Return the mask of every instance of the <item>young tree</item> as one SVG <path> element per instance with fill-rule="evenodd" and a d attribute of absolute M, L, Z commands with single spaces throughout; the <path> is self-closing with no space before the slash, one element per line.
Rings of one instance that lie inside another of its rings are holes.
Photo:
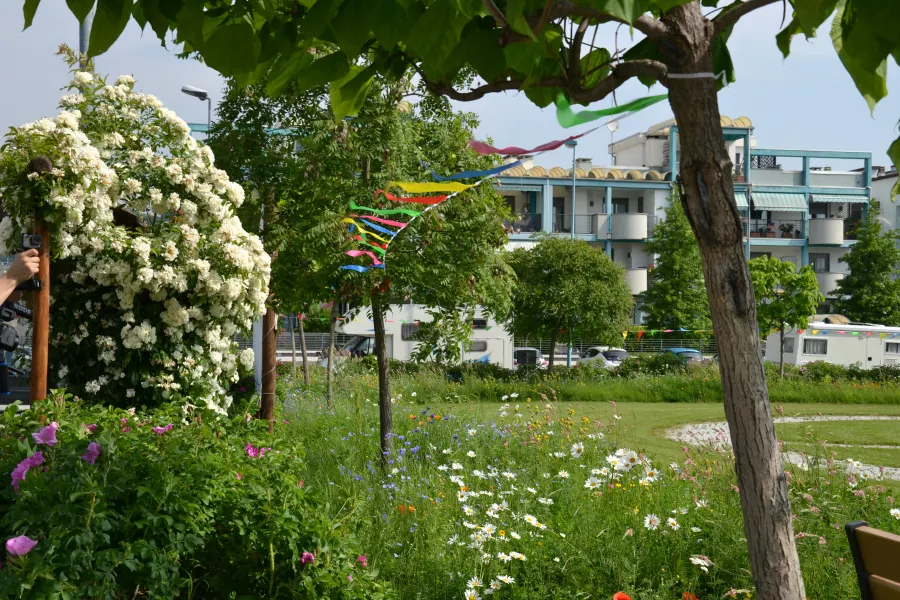
<path fill-rule="evenodd" d="M 515 335 L 537 335 L 549 337 L 552 349 L 561 335 L 569 342 L 578 338 L 603 340 L 610 344 L 621 343 L 622 332 L 627 330 L 634 302 L 625 280 L 624 269 L 613 262 L 605 253 L 583 241 L 546 236 L 531 248 L 517 248 L 509 256 L 509 262 L 516 274 L 518 282 L 514 295 L 510 322 Z M 555 353 L 551 351 L 549 369 L 553 370 Z"/>
<path fill-rule="evenodd" d="M 812 267 L 806 266 L 797 271 L 793 263 L 763 256 L 748 262 L 757 303 L 757 317 L 760 331 L 764 334 L 773 331 L 778 331 L 780 336 L 780 375 L 784 376 L 784 333 L 787 328 L 803 329 L 807 327 L 809 318 L 824 299 L 821 293 Z"/>
<path fill-rule="evenodd" d="M 648 274 L 648 288 L 644 295 L 642 309 L 646 314 L 646 326 L 655 329 L 710 329 L 709 304 L 704 283 L 702 263 L 695 238 L 678 196 L 673 192 L 665 218 L 653 230 L 653 236 L 646 244 L 647 252 L 654 255 L 653 265 Z"/>
<path fill-rule="evenodd" d="M 835 310 L 855 321 L 900 326 L 900 250 L 897 245 L 900 235 L 897 229 L 882 232 L 881 211 L 879 203 L 873 199 L 866 217 L 859 227 L 857 240 L 848 253 L 838 260 L 848 265 L 851 272 L 837 283 Z"/>
<path fill-rule="evenodd" d="M 361 105 L 376 71 L 403 77 L 411 64 L 431 91 L 465 102 L 493 93 L 519 89 L 539 106 L 547 106 L 561 92 L 576 103 L 585 104 L 603 99 L 632 78 L 664 84 L 680 130 L 680 172 L 687 215 L 699 243 L 713 324 L 718 336 L 725 405 L 733 443 L 751 564 L 758 596 L 775 600 L 803 600 L 804 590 L 792 530 L 786 484 L 771 417 L 762 360 L 746 360 L 759 355 L 759 339 L 749 271 L 744 256 L 742 229 L 734 197 L 732 165 L 725 149 L 716 94 L 718 73 L 733 82 L 733 66 L 726 45 L 732 29 L 745 15 L 780 0 L 579 0 L 460 0 L 452 3 L 423 0 L 323 0 L 294 3 L 282 9 L 258 0 L 213 1 L 207 13 L 206 2 L 173 2 L 102 0 L 89 47 L 93 56 L 105 52 L 125 28 L 130 10 L 142 26 L 148 22 L 164 44 L 171 30 L 187 52 L 199 53 L 208 65 L 226 74 L 239 74 L 248 81 L 270 72 L 309 88 L 332 81 L 332 103 L 339 115 L 351 114 Z M 900 3 L 870 0 L 792 0 L 793 18 L 775 40 L 787 56 L 793 35 L 812 36 L 833 14 L 831 38 L 840 59 L 871 108 L 886 95 L 887 60 L 900 61 L 900 39 L 896 34 Z M 624 24 L 645 36 L 624 53 L 584 44 L 591 27 Z M 25 25 L 31 25 L 40 0 L 25 0 Z M 83 20 L 91 3 L 72 3 L 72 11 Z M 887 152 L 900 164 L 900 139 Z M 322 47 L 335 48 L 323 57 L 318 50 Z M 368 67 L 355 67 L 365 57 Z"/>

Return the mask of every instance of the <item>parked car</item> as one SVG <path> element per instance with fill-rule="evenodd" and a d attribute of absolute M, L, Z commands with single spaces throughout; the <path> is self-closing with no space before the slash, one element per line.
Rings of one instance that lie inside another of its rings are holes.
<path fill-rule="evenodd" d="M 702 362 L 704 358 L 702 354 L 699 350 L 691 348 L 670 348 L 664 351 L 664 354 L 671 354 L 679 358 L 684 362 L 689 364 Z"/>
<path fill-rule="evenodd" d="M 526 365 L 535 365 L 539 368 L 547 368 L 549 362 L 543 356 L 540 350 L 532 347 L 519 347 L 513 349 L 513 369 L 517 369 L 521 366 Z"/>
<path fill-rule="evenodd" d="M 587 349 L 583 352 L 580 362 L 585 363 L 593 362 L 602 360 L 607 368 L 613 368 L 618 366 L 629 356 L 626 350 L 619 348 L 612 348 L 605 346 L 595 346 Z"/>

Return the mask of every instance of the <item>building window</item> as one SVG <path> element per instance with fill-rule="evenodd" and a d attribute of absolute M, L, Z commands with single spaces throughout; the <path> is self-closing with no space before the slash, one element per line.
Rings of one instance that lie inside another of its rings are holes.
<path fill-rule="evenodd" d="M 406 341 L 414 340 L 416 334 L 420 326 L 419 323 L 402 323 L 401 326 L 401 340 Z"/>
<path fill-rule="evenodd" d="M 643 197 L 639 197 L 637 201 L 637 212 L 640 213 L 644 213 L 644 199 Z"/>
<path fill-rule="evenodd" d="M 796 338 L 792 337 L 784 337 L 784 352 L 789 354 L 795 352 L 795 344 Z"/>
<path fill-rule="evenodd" d="M 824 356 L 827 355 L 827 340 L 823 339 L 803 339 L 803 354 Z"/>
<path fill-rule="evenodd" d="M 475 318 L 472 322 L 472 328 L 478 330 L 486 330 L 488 326 L 487 323 L 487 319 L 481 318 Z"/>
<path fill-rule="evenodd" d="M 629 202 L 627 198 L 613 198 L 612 203 L 613 213 L 624 213 L 628 212 L 628 204 Z"/>
<path fill-rule="evenodd" d="M 515 196 L 504 196 L 504 199 L 508 208 L 511 213 L 515 214 L 516 210 L 516 200 Z"/>
<path fill-rule="evenodd" d="M 900 354 L 900 342 L 886 342 L 885 347 L 885 353 Z"/>
<path fill-rule="evenodd" d="M 469 352 L 486 352 L 488 348 L 487 340 L 471 340 L 470 343 Z"/>
<path fill-rule="evenodd" d="M 830 253 L 809 253 L 809 262 L 813 269 L 817 273 L 826 273 L 830 272 Z"/>
<path fill-rule="evenodd" d="M 756 258 L 764 257 L 771 258 L 771 252 L 751 252 L 750 257 L 751 261 L 752 260 Z"/>

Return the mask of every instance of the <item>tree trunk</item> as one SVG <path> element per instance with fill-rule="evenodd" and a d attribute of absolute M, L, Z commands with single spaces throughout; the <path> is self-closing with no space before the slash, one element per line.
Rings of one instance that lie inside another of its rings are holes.
<path fill-rule="evenodd" d="M 330 318 L 330 322 L 328 351 L 327 374 L 327 393 L 326 402 L 327 410 L 331 411 L 333 408 L 333 374 L 335 355 L 334 341 L 338 307 L 338 299 L 336 296 L 332 303 Z"/>
<path fill-rule="evenodd" d="M 784 325 L 783 323 L 779 331 L 780 333 L 780 376 L 783 380 L 784 374 Z"/>
<path fill-rule="evenodd" d="M 668 79 L 669 99 L 677 121 L 680 138 L 680 177 L 683 187 L 682 202 L 699 244 L 714 330 L 718 345 L 726 416 L 729 423 L 751 567 L 758 597 L 768 600 L 805 600 L 804 587 L 794 540 L 787 484 L 774 430 L 761 355 L 753 291 L 743 245 L 741 223 L 734 196 L 732 169 L 722 133 L 715 84 L 712 78 Z M 663 19 L 670 32 L 659 46 L 669 73 L 712 73 L 711 49 L 713 26 L 701 14 L 700 3 L 696 1 L 670 9 Z"/>
<path fill-rule="evenodd" d="M 308 364 L 307 351 L 303 321 L 303 316 L 302 313 L 299 319 L 299 328 L 303 371 L 305 385 L 309 386 L 309 368 Z"/>
<path fill-rule="evenodd" d="M 262 347 L 262 386 L 259 417 L 268 421 L 268 429 L 271 434 L 274 430 L 274 409 L 276 394 L 276 335 L 275 331 L 277 316 L 271 305 L 273 298 L 270 292 L 267 309 L 263 320 Z M 271 236 L 276 220 L 275 189 L 270 187 L 265 193 L 263 232 L 263 242 L 270 246 L 267 250 L 271 252 L 273 262 L 277 256 L 276 252 L 271 250 L 272 242 Z"/>
<path fill-rule="evenodd" d="M 263 332 L 262 389 L 260 411 L 260 418 L 268 421 L 269 433 L 274 432 L 274 413 L 276 393 L 276 337 L 275 333 L 277 316 L 272 308 L 268 307 L 263 320 Z"/>
<path fill-rule="evenodd" d="M 386 464 L 392 452 L 392 419 L 389 368 L 389 360 L 386 345 L 386 339 L 384 321 L 384 309 L 381 296 L 377 292 L 372 294 L 371 303 L 375 334 L 375 346 L 378 368 L 379 394 L 380 435 L 382 455 L 382 463 Z"/>
<path fill-rule="evenodd" d="M 294 323 L 295 315 L 290 315 L 292 316 L 288 316 L 289 330 L 291 341 L 292 377 L 296 380 L 297 371 L 296 360 L 296 344 Z"/>
<path fill-rule="evenodd" d="M 552 371 L 554 367 L 555 361 L 555 348 L 556 342 L 558 338 L 558 331 L 555 330 L 551 332 L 550 343 L 550 355 L 548 363 L 548 371 Z"/>

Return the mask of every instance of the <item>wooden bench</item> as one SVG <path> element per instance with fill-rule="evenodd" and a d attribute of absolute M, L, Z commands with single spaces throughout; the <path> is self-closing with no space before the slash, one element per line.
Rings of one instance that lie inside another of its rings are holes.
<path fill-rule="evenodd" d="M 900 600 L 900 536 L 872 528 L 865 521 L 856 521 L 845 526 L 858 578 L 862 600 Z"/>

